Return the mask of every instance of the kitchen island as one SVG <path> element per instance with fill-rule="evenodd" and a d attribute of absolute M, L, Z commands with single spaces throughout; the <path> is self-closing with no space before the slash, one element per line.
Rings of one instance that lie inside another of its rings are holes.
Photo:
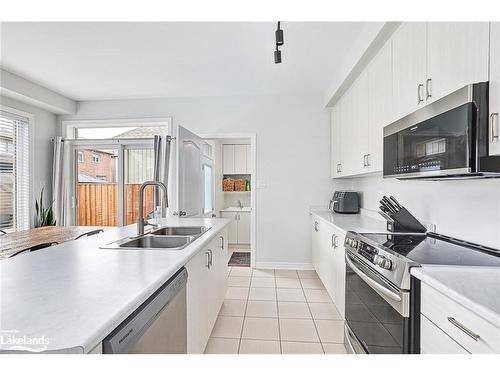
<path fill-rule="evenodd" d="M 220 234 L 230 222 L 224 219 L 180 218 L 169 218 L 162 226 L 207 226 L 208 230 L 182 250 L 143 250 L 101 249 L 100 247 L 123 238 L 136 235 L 136 225 L 109 229 L 101 234 L 76 241 L 71 241 L 52 247 L 0 261 L 0 310 L 2 335 L 40 339 L 44 343 L 36 348 L 45 352 L 72 353 L 87 353 L 98 347 L 103 339 L 162 285 Z M 16 345 L 0 343 L 0 351 L 16 350 Z"/>

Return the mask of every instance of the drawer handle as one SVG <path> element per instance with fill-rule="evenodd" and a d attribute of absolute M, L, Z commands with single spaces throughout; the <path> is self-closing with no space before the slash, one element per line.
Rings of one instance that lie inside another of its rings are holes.
<path fill-rule="evenodd" d="M 477 341 L 480 339 L 480 335 L 476 334 L 463 325 L 454 318 L 453 317 L 449 317 L 447 318 L 449 322 L 458 328 L 463 332 L 476 341 Z"/>

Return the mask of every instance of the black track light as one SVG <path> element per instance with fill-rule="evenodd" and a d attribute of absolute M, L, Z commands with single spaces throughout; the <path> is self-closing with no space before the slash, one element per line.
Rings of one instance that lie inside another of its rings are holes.
<path fill-rule="evenodd" d="M 284 38 L 283 31 L 284 30 L 280 29 L 280 23 L 278 20 L 277 29 L 275 32 L 276 44 L 278 46 L 282 46 L 284 43 Z"/>
<path fill-rule="evenodd" d="M 277 25 L 277 29 L 275 32 L 276 45 L 276 49 L 274 52 L 274 60 L 275 64 L 278 64 L 282 62 L 281 53 L 281 52 L 278 47 L 283 45 L 284 44 L 284 40 L 283 31 L 280 27 L 280 21 L 278 21 Z"/>
<path fill-rule="evenodd" d="M 276 46 L 276 50 L 274 52 L 274 60 L 275 64 L 278 64 L 282 62 L 281 56 L 281 52 L 278 48 L 278 46 Z"/>

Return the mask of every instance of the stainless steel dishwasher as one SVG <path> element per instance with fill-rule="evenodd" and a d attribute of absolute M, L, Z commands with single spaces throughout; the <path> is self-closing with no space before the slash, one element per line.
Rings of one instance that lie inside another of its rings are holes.
<path fill-rule="evenodd" d="M 157 354 L 183 354 L 187 352 L 187 326 L 186 293 L 187 273 L 186 269 L 182 268 L 139 307 L 123 322 L 103 340 L 103 353 L 108 354 L 120 353 Z"/>

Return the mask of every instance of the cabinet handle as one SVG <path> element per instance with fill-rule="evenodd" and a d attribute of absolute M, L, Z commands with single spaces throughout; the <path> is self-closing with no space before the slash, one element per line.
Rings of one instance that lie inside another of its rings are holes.
<path fill-rule="evenodd" d="M 363 155 L 363 167 L 367 167 L 367 163 L 366 158 L 367 155 Z"/>
<path fill-rule="evenodd" d="M 367 162 L 367 167 L 370 167 L 371 165 L 369 157 L 371 156 L 371 154 L 367 154 L 366 158 Z"/>
<path fill-rule="evenodd" d="M 422 101 L 423 103 L 422 92 L 424 86 L 423 84 L 419 84 L 417 87 L 417 104 L 420 104 Z"/>
<path fill-rule="evenodd" d="M 209 251 L 206 251 L 205 254 L 207 256 L 206 261 L 206 265 L 205 265 L 209 270 L 211 265 L 210 262 L 210 255 Z"/>
<path fill-rule="evenodd" d="M 222 236 L 220 236 L 221 244 L 221 249 L 225 250 L 224 249 L 224 237 Z"/>
<path fill-rule="evenodd" d="M 342 171 L 342 167 L 341 169 L 342 164 L 340 162 L 338 165 L 339 166 L 339 170 L 338 170 L 340 174 Z"/>
<path fill-rule="evenodd" d="M 212 267 L 213 263 L 213 254 L 211 249 L 208 249 L 209 254 L 210 268 Z"/>
<path fill-rule="evenodd" d="M 426 81 L 426 100 L 427 100 L 432 97 L 432 87 L 431 82 L 432 84 L 432 79 L 428 78 Z"/>
<path fill-rule="evenodd" d="M 317 233 L 319 231 L 318 224 L 317 220 L 314 224 L 314 229 Z"/>
<path fill-rule="evenodd" d="M 337 236 L 334 234 L 332 234 L 332 238 L 331 240 L 333 249 L 334 248 L 336 248 L 336 240 L 335 240 Z"/>
<path fill-rule="evenodd" d="M 496 112 L 490 114 L 490 132 L 491 136 L 490 137 L 490 141 L 491 143 L 496 142 L 495 139 L 499 140 L 497 139 L 499 138 L 498 134 L 495 134 L 495 128 L 494 124 L 495 122 L 494 120 L 496 117 L 497 119 L 499 114 Z"/>
<path fill-rule="evenodd" d="M 470 337 L 476 341 L 477 341 L 480 339 L 480 335 L 477 334 L 473 332 L 466 327 L 455 319 L 456 318 L 451 317 L 447 317 L 448 321 L 459 329 Z"/>

